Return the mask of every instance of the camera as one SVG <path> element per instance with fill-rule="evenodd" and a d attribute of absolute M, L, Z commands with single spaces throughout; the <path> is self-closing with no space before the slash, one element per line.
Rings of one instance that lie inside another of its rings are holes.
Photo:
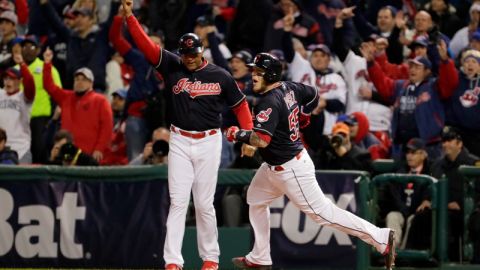
<path fill-rule="evenodd" d="M 338 148 L 344 144 L 345 140 L 345 135 L 343 133 L 339 133 L 331 137 L 330 141 L 330 145 L 334 148 Z"/>
<path fill-rule="evenodd" d="M 152 152 L 154 156 L 160 157 L 167 156 L 169 151 L 169 145 L 167 141 L 161 140 L 157 140 L 159 141 L 155 141 L 152 146 Z"/>

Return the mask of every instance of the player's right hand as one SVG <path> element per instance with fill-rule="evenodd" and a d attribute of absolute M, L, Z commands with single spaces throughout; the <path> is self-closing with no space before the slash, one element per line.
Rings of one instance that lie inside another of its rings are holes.
<path fill-rule="evenodd" d="M 235 141 L 237 132 L 239 131 L 239 127 L 235 126 L 232 126 L 228 128 L 225 134 L 226 134 L 226 137 L 229 142 L 233 142 Z"/>
<path fill-rule="evenodd" d="M 51 62 L 53 58 L 53 54 L 52 50 L 48 47 L 47 48 L 43 54 L 44 62 L 45 63 L 51 63 Z"/>
<path fill-rule="evenodd" d="M 133 0 L 122 0 L 122 4 L 124 12 L 124 13 L 125 19 L 133 14 Z"/>

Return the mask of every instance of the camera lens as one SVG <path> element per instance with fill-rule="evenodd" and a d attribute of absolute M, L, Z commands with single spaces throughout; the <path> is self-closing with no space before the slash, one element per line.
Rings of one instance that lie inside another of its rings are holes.
<path fill-rule="evenodd" d="M 344 136 L 340 134 L 336 134 L 338 135 L 334 135 L 330 140 L 330 143 L 333 148 L 337 148 L 339 147 L 343 144 L 344 140 Z"/>

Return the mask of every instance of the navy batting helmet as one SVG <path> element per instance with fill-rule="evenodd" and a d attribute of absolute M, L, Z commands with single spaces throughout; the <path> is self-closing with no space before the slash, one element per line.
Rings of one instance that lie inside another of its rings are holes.
<path fill-rule="evenodd" d="M 278 58 L 270 54 L 266 53 L 260 53 L 255 56 L 253 63 L 247 65 L 250 67 L 257 67 L 265 70 L 264 78 L 267 83 L 271 83 L 276 82 L 281 80 L 282 72 L 283 69 L 282 64 Z"/>
<path fill-rule="evenodd" d="M 192 33 L 185 33 L 179 40 L 179 46 L 178 50 L 180 54 L 193 54 L 202 53 L 203 49 L 203 45 L 201 40 L 196 34 Z"/>

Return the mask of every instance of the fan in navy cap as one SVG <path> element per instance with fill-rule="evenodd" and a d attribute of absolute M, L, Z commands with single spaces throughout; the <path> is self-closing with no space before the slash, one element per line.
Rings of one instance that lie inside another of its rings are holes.
<path fill-rule="evenodd" d="M 251 224 L 254 229 L 255 243 L 252 251 L 244 257 L 233 258 L 234 265 L 241 269 L 250 269 L 255 268 L 270 269 L 272 262 L 270 254 L 270 247 L 269 204 L 276 199 L 285 195 L 302 211 L 316 222 L 326 226 L 331 226 L 344 232 L 356 236 L 362 235 L 362 240 L 373 245 L 393 261 L 395 251 L 393 246 L 394 236 L 393 231 L 387 228 L 381 229 L 354 215 L 338 207 L 325 197 L 317 183 L 314 165 L 300 138 L 300 115 L 309 113 L 318 106 L 319 94 L 315 88 L 297 82 L 281 81 L 281 63 L 279 59 L 269 53 L 260 53 L 255 56 L 254 61 L 250 64 L 253 80 L 253 91 L 263 96 L 254 109 L 254 124 L 253 131 L 241 129 L 232 125 L 228 130 L 226 136 L 229 141 L 237 141 L 247 143 L 259 148 L 259 152 L 265 162 L 260 167 L 256 172 L 247 192 L 247 201 L 249 205 L 249 215 Z"/>
<path fill-rule="evenodd" d="M 428 41 L 427 37 L 423 36 L 418 36 L 409 46 L 409 47 L 412 51 L 414 56 L 417 57 L 427 57 Z"/>
<path fill-rule="evenodd" d="M 250 111 L 244 95 L 238 87 L 233 77 L 224 69 L 209 63 L 204 57 L 204 50 L 202 40 L 194 33 L 183 34 L 178 43 L 178 56 L 156 44 L 152 43 L 146 35 L 132 12 L 133 0 L 123 0 L 124 15 L 131 36 L 148 61 L 163 75 L 173 111 L 169 112 L 171 119 L 170 149 L 168 159 L 168 179 L 171 204 L 167 220 L 167 229 L 163 255 L 167 270 L 181 269 L 185 261 L 181 255 L 186 212 L 191 193 L 195 201 L 197 224 L 198 244 L 200 255 L 204 260 L 202 269 L 218 269 L 219 255 L 217 225 L 213 203 L 222 149 L 222 138 L 220 130 L 222 123 L 221 113 L 226 105 L 234 112 L 239 123 L 245 130 L 251 130 L 253 125 Z"/>
<path fill-rule="evenodd" d="M 465 232 L 469 229 L 478 231 L 480 220 L 477 220 L 475 225 L 467 226 L 464 213 L 466 206 L 464 203 L 467 196 L 465 192 L 466 180 L 464 175 L 459 171 L 459 167 L 463 165 L 472 166 L 476 165 L 479 166 L 479 158 L 469 153 L 468 149 L 465 148 L 458 129 L 450 126 L 445 126 L 442 131 L 442 152 L 443 156 L 435 161 L 432 167 L 432 176 L 438 179 L 445 177 L 448 181 L 448 195 L 447 202 L 449 226 L 446 237 L 449 239 L 449 260 L 454 261 L 458 261 L 458 256 L 461 252 L 456 244 L 460 242 Z M 430 200 L 425 203 L 430 208 Z M 477 237 L 476 241 L 480 241 Z"/>
<path fill-rule="evenodd" d="M 462 138 L 458 129 L 454 127 L 450 126 L 445 126 L 442 131 L 441 137 L 442 141 L 442 142 L 454 140 L 462 141 Z"/>

